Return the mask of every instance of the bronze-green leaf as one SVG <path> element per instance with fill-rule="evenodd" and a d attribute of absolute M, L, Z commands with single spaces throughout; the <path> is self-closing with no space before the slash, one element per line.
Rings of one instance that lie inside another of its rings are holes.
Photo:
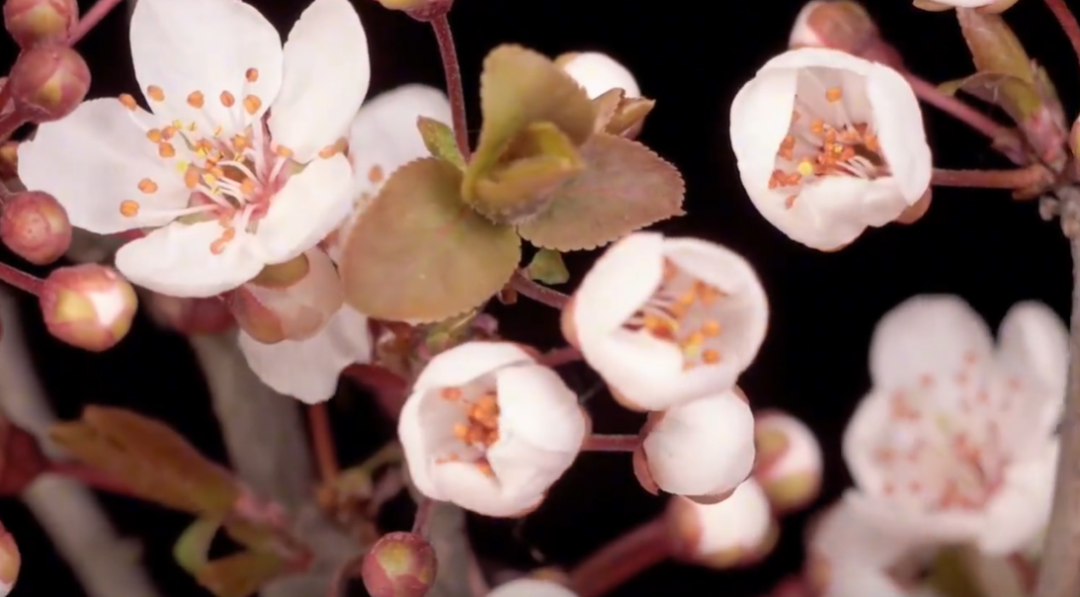
<path fill-rule="evenodd" d="M 53 440 L 79 461 L 127 484 L 133 492 L 144 499 L 173 508 L 197 514 L 223 514 L 231 510 L 239 495 L 238 485 L 228 471 L 204 457 L 182 437 L 162 422 L 120 408 L 89 406 L 84 409 L 81 420 L 57 424 L 49 432 Z"/>
<path fill-rule="evenodd" d="M 494 224 L 472 211 L 460 198 L 461 172 L 451 164 L 434 158 L 425 158 L 406 165 L 394 173 L 348 234 L 340 269 L 347 303 L 373 318 L 426 322 L 439 321 L 474 308 L 498 292 L 512 275 L 520 259 L 520 240 L 511 227 Z"/>
<path fill-rule="evenodd" d="M 220 517 L 204 517 L 196 520 L 183 532 L 174 545 L 173 556 L 178 565 L 190 574 L 195 575 L 209 562 L 208 556 L 211 545 L 223 521 Z"/>
<path fill-rule="evenodd" d="M 287 570 L 286 562 L 278 555 L 270 552 L 260 552 L 244 551 L 209 562 L 196 575 L 197 582 L 217 597 L 247 597 L 255 593 L 268 584 L 286 574 Z"/>
<path fill-rule="evenodd" d="M 458 148 L 454 131 L 449 125 L 425 116 L 419 116 L 417 123 L 417 127 L 429 152 L 433 156 L 449 162 L 461 169 L 465 169 L 465 162 Z"/>
<path fill-rule="evenodd" d="M 959 8 L 957 14 L 964 38 L 972 55 L 977 71 L 1011 75 L 1029 82 L 1034 80 L 1034 72 L 1031 61 L 1019 40 L 1001 15 L 970 9 Z"/>
<path fill-rule="evenodd" d="M 1010 74 L 994 72 L 980 72 L 965 78 L 951 81 L 939 85 L 940 91 L 952 95 L 961 90 L 981 100 L 998 106 L 1007 112 L 1014 121 L 1022 123 L 1039 109 L 1043 102 L 1035 83 Z"/>
<path fill-rule="evenodd" d="M 522 237 L 540 247 L 562 251 L 570 251 L 595 248 L 648 225 L 681 214 L 685 188 L 682 177 L 676 168 L 639 143 L 624 138 L 598 133 L 580 151 L 586 167 L 583 173 L 567 182 L 555 192 L 548 208 L 517 228 Z"/>
<path fill-rule="evenodd" d="M 489 178 L 493 172 L 514 159 L 522 157 L 519 138 L 532 125 L 548 123 L 563 134 L 574 148 L 583 144 L 593 132 L 595 115 L 592 103 L 583 89 L 564 71 L 543 55 L 516 45 L 503 45 L 493 50 L 485 59 L 481 82 L 481 104 L 484 120 L 476 149 L 467 169 L 462 185 L 462 195 L 473 206 L 484 202 L 479 190 L 480 181 Z M 510 153 L 515 148 L 517 155 Z M 523 202 L 532 198 L 524 197 Z"/>
<path fill-rule="evenodd" d="M 535 255 L 525 270 L 530 279 L 549 285 L 555 285 L 562 284 L 568 281 L 570 276 L 560 252 L 548 249 L 540 249 Z"/>

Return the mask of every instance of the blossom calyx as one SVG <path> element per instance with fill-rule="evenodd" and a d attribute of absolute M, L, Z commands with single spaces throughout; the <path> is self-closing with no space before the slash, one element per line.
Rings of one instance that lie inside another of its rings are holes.
<path fill-rule="evenodd" d="M 400 10 L 405 12 L 415 19 L 421 21 L 428 21 L 448 13 L 452 7 L 454 0 L 376 0 L 386 8 L 393 10 Z"/>
<path fill-rule="evenodd" d="M 806 506 L 818 496 L 821 487 L 823 463 L 821 448 L 812 430 L 799 420 L 785 413 L 772 410 L 757 414 L 755 433 L 757 457 L 753 476 L 763 488 L 774 510 L 779 513 L 793 511 Z"/>
<path fill-rule="evenodd" d="M 25 49 L 43 45 L 64 43 L 80 17 L 77 0 L 6 0 L 3 7 L 3 14 L 6 29 L 19 46 Z"/>
<path fill-rule="evenodd" d="M 770 510 L 769 502 L 762 488 L 751 478 L 736 488 L 728 498 L 716 504 L 701 504 L 679 496 L 670 501 L 666 514 L 675 557 L 688 562 L 716 569 L 727 569 L 751 565 L 769 554 L 775 546 L 779 536 L 779 527 Z"/>
<path fill-rule="evenodd" d="M 55 262 L 69 249 L 72 237 L 72 227 L 68 219 L 66 211 L 52 195 L 37 191 L 27 191 L 14 194 L 6 198 L 0 216 L 0 238 L 7 247 L 24 259 L 36 265 L 45 265 Z"/>
<path fill-rule="evenodd" d="M 150 315 L 161 325 L 184 335 L 208 335 L 222 333 L 235 327 L 236 322 L 230 311 L 226 300 L 218 297 L 206 298 L 180 298 L 154 293 L 147 293 L 145 302 Z"/>
<path fill-rule="evenodd" d="M 435 551 L 431 544 L 418 534 L 403 532 L 395 532 L 382 536 L 364 557 L 361 566 L 361 575 L 366 589 L 372 597 L 423 597 L 429 591 L 435 580 L 437 568 L 437 560 Z"/>
<path fill-rule="evenodd" d="M 73 112 L 82 102 L 89 88 L 91 76 L 87 64 L 78 52 L 65 45 L 49 45 L 27 49 L 21 52 L 11 70 L 7 84 L 11 86 L 12 97 L 18 109 L 34 122 L 40 123 L 58 120 Z"/>
<path fill-rule="evenodd" d="M 69 344 L 93 352 L 100 352 L 112 347 L 126 336 L 131 327 L 138 303 L 134 288 L 115 269 L 97 264 L 83 264 L 54 270 L 44 281 L 39 300 L 45 324 L 51 335 Z"/>

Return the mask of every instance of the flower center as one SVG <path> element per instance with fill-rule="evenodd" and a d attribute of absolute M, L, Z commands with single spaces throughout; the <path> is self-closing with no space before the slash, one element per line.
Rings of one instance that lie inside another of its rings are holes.
<path fill-rule="evenodd" d="M 439 398 L 455 407 L 455 416 L 452 423 L 451 429 L 454 440 L 436 462 L 472 462 L 484 475 L 495 476 L 486 458 L 486 450 L 499 440 L 499 415 L 498 396 L 494 388 L 467 387 L 449 387 L 441 390 Z"/>
<path fill-rule="evenodd" d="M 975 367 L 978 357 L 969 352 L 963 369 L 951 379 L 946 376 L 924 374 L 917 385 L 897 391 L 889 399 L 891 403 L 889 426 L 873 450 L 873 458 L 885 477 L 883 493 L 927 511 L 976 510 L 983 508 L 1000 487 L 1011 458 L 1005 427 L 1018 413 L 1014 408 L 1020 383 L 1017 379 L 1002 380 L 995 378 L 979 379 Z"/>
<path fill-rule="evenodd" d="M 791 210 L 804 184 L 811 184 L 825 177 L 840 176 L 870 179 L 888 175 L 888 167 L 872 125 L 873 115 L 864 86 L 850 85 L 850 73 L 825 68 L 809 68 L 800 71 L 796 95 L 796 105 L 792 114 L 790 127 L 777 152 L 774 169 L 769 182 L 769 189 L 784 189 L 791 192 L 785 199 L 785 206 Z"/>
<path fill-rule="evenodd" d="M 722 361 L 721 335 L 724 329 L 720 319 L 722 299 L 727 296 L 723 291 L 692 276 L 669 260 L 664 263 L 664 274 L 660 285 L 654 294 L 623 326 L 629 331 L 648 334 L 655 338 L 672 344 L 678 347 L 684 358 L 683 371 L 702 365 L 716 365 Z"/>

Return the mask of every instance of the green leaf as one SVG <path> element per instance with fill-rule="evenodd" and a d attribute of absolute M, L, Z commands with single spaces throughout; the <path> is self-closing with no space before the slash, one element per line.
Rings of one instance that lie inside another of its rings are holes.
<path fill-rule="evenodd" d="M 477 147 L 467 169 L 461 188 L 464 199 L 483 213 L 496 217 L 506 208 L 508 194 L 519 193 L 518 200 L 525 204 L 538 201 L 534 195 L 542 195 L 554 167 L 544 159 L 550 155 L 558 159 L 567 159 L 567 147 L 579 147 L 592 135 L 596 119 L 593 105 L 586 93 L 572 78 L 547 57 L 519 46 L 503 45 L 493 50 L 485 59 L 481 82 L 481 104 L 484 120 Z M 506 190 L 499 184 L 508 178 L 507 171 L 515 160 L 539 158 L 543 165 L 524 166 L 525 173 L 515 169 L 515 187 Z M 539 189 L 531 189 L 525 182 L 534 169 L 543 172 L 537 175 Z M 565 142 L 557 142 L 552 128 L 565 136 Z"/>
<path fill-rule="evenodd" d="M 981 72 L 965 78 L 949 81 L 938 86 L 943 93 L 953 95 L 960 90 L 981 100 L 1001 107 L 1015 122 L 1022 123 L 1039 109 L 1043 102 L 1035 83 L 1010 74 L 993 72 Z"/>
<path fill-rule="evenodd" d="M 682 205 L 685 188 L 681 175 L 676 168 L 639 143 L 620 137 L 599 133 L 582 148 L 581 154 L 586 166 L 584 172 L 566 183 L 555 192 L 549 208 L 518 227 L 519 234 L 537 246 L 564 252 L 598 247 L 631 232 L 668 218 L 683 214 Z"/>
<path fill-rule="evenodd" d="M 74 458 L 89 466 L 125 482 L 135 494 L 144 499 L 172 508 L 196 514 L 223 514 L 231 510 L 240 493 L 236 481 L 227 470 L 208 460 L 171 428 L 156 420 L 120 408 L 89 406 L 84 409 L 81 420 L 57 424 L 50 431 L 51 438 Z"/>
<path fill-rule="evenodd" d="M 511 277 L 520 259 L 520 240 L 511 227 L 494 224 L 474 212 L 461 202 L 459 191 L 462 173 L 449 163 L 433 158 L 425 158 L 406 165 L 394 173 L 348 234 L 340 269 L 347 303 L 373 318 L 427 322 L 440 321 L 474 308 L 498 292 Z"/>
<path fill-rule="evenodd" d="M 222 523 L 222 518 L 198 518 L 181 535 L 174 545 L 173 552 L 174 558 L 180 567 L 192 575 L 196 575 L 209 561 L 208 555 L 213 541 Z"/>
<path fill-rule="evenodd" d="M 948 597 L 982 597 L 976 581 L 972 578 L 967 568 L 964 555 L 959 548 L 944 548 L 939 551 L 932 562 L 928 584 Z"/>
<path fill-rule="evenodd" d="M 626 98 L 624 90 L 615 88 L 593 99 L 594 108 L 597 114 L 596 132 L 604 132 L 617 136 L 627 135 L 635 129 L 640 127 L 648 115 L 655 107 L 655 101 L 647 98 Z"/>
<path fill-rule="evenodd" d="M 421 115 L 417 122 L 418 129 L 429 152 L 433 156 L 451 163 L 463 170 L 467 166 L 458 148 L 454 132 L 450 126 L 439 121 Z"/>
<path fill-rule="evenodd" d="M 287 570 L 286 562 L 279 556 L 270 552 L 261 552 L 243 551 L 208 563 L 195 575 L 198 583 L 218 597 L 247 597 L 255 593 L 268 584 L 286 574 Z"/>
<path fill-rule="evenodd" d="M 547 249 L 541 249 L 536 253 L 525 271 L 530 278 L 547 285 L 556 285 L 566 283 L 569 279 L 569 273 L 559 252 Z"/>

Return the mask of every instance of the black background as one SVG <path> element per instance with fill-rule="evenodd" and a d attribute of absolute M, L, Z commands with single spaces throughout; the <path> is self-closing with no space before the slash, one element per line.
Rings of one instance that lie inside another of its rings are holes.
<path fill-rule="evenodd" d="M 616 57 L 635 72 L 644 94 L 659 101 L 640 140 L 679 167 L 687 180 L 687 216 L 658 226 L 665 233 L 697 236 L 724 243 L 745 255 L 758 269 L 772 304 L 770 333 L 758 359 L 741 382 L 756 407 L 781 407 L 808 421 L 818 433 L 826 451 L 825 491 L 816 508 L 836 497 L 849 481 L 838 452 L 845 421 L 868 386 L 866 352 L 874 322 L 893 305 L 919 292 L 963 295 L 994 326 L 1016 300 L 1041 299 L 1067 315 L 1070 275 L 1067 247 L 1055 223 L 1041 222 L 1034 203 L 1015 203 L 1003 192 L 939 189 L 928 216 L 912 227 L 893 226 L 871 231 L 842 253 L 816 253 L 784 238 L 757 214 L 740 185 L 728 139 L 728 106 L 740 86 L 772 55 L 783 50 L 801 0 L 698 2 L 627 0 L 550 0 L 534 1 L 460 0 L 452 13 L 473 126 L 479 122 L 476 88 L 484 54 L 499 43 L 517 42 L 553 56 L 567 51 L 600 50 Z M 32 299 L 27 299 L 20 314 L 28 326 L 38 367 L 62 417 L 73 418 L 87 402 L 124 406 L 167 420 L 213 458 L 226 459 L 204 386 L 184 341 L 141 319 L 129 338 L 107 355 L 91 355 L 58 345 L 43 334 Z M 626 529 L 658 513 L 663 504 L 637 487 L 626 455 L 585 454 L 556 487 L 542 509 L 522 523 L 476 519 L 472 525 L 477 551 L 487 561 L 523 569 L 546 563 L 570 566 Z M 769 561 L 747 571 L 716 573 L 673 565 L 657 566 L 615 592 L 615 597 L 695 593 L 745 597 L 761 594 L 800 565 L 805 514 L 785 519 L 781 543 Z M 875 0 L 867 6 L 914 71 L 935 82 L 969 74 L 973 69 L 952 13 L 924 13 L 905 0 Z M 439 57 L 429 28 L 366 0 L 354 0 L 367 28 L 373 64 L 372 94 L 412 81 L 442 86 Z M 170 547 L 189 519 L 123 498 L 102 498 L 122 533 L 141 539 L 145 561 L 167 596 L 204 594 L 171 560 Z M 80 594 L 76 583 L 25 508 L 14 499 L 2 499 L 0 517 L 17 538 L 24 558 L 16 596 Z M 1023 0 L 1007 14 L 1032 55 L 1048 67 L 1068 107 L 1078 106 L 1077 63 L 1052 17 L 1038 0 Z M 93 97 L 135 92 L 124 13 L 118 9 L 79 44 L 94 74 Z M 924 115 L 939 168 L 1006 167 L 979 136 L 929 107 Z M 357 389 L 333 403 L 336 428 L 352 443 L 340 446 L 343 461 L 353 463 L 391 437 L 392 429 Z M 546 348 L 558 345 L 557 316 L 550 309 L 524 303 L 498 309 L 506 336 Z M 634 432 L 641 419 L 615 409 L 606 396 L 591 401 L 598 432 Z M 301 0 L 253 1 L 284 33 L 307 4 Z M 570 381 L 584 391 L 595 385 L 595 377 L 583 368 L 569 368 Z M 592 254 L 569 259 L 576 280 L 586 270 Z M 15 55 L 14 44 L 4 40 L 1 51 L 8 65 Z"/>

